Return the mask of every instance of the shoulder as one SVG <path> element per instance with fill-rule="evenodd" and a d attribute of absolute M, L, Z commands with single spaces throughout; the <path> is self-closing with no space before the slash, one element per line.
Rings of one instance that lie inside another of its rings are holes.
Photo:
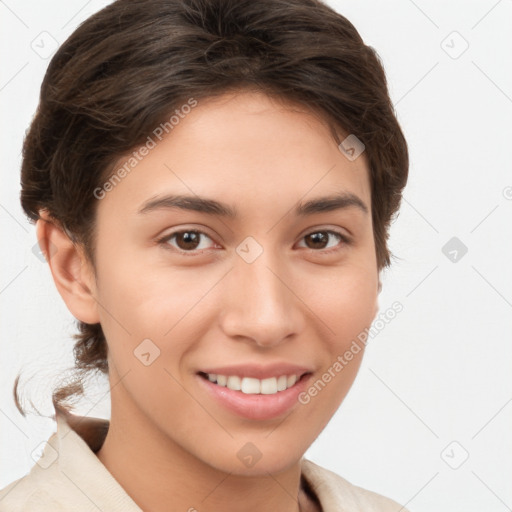
<path fill-rule="evenodd" d="M 42 454 L 26 475 L 16 480 L 0 491 L 0 512 L 83 512 L 93 510 L 102 510 L 110 512 L 143 512 L 136 504 L 100 461 L 94 451 L 100 444 L 106 428 L 105 420 L 96 418 L 82 417 L 80 424 L 78 419 L 56 414 L 57 430 L 47 441 Z"/>
<path fill-rule="evenodd" d="M 53 498 L 51 494 L 35 481 L 32 473 L 30 473 L 12 482 L 0 490 L 0 512 L 32 512 L 37 510 L 39 512 L 64 512 L 65 510 L 60 503 Z"/>
<path fill-rule="evenodd" d="M 60 441 L 58 432 L 54 432 L 46 442 L 42 454 L 32 467 L 28 473 L 9 484 L 0 491 L 0 512 L 69 512 L 70 508 L 66 507 L 65 503 L 76 503 L 77 490 L 61 467 L 62 458 L 75 458 L 80 456 L 79 452 L 75 451 L 67 453 L 60 453 Z"/>
<path fill-rule="evenodd" d="M 409 512 L 406 508 L 390 498 L 352 484 L 348 481 L 337 474 L 316 464 L 309 460 L 303 458 L 302 465 L 303 474 L 321 503 L 323 512 L 329 512 L 337 510 L 342 510 L 348 512 Z"/>
<path fill-rule="evenodd" d="M 65 510 L 60 500 L 56 499 L 56 489 L 65 490 L 66 485 L 58 471 L 55 461 L 58 457 L 57 450 L 57 435 L 53 434 L 46 443 L 43 454 L 27 474 L 10 483 L 0 491 L 0 512 L 31 512 L 35 511 L 42 512 L 64 512 Z"/>

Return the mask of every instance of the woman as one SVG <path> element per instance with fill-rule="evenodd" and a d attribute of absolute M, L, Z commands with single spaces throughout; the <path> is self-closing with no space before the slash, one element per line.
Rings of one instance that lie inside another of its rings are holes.
<path fill-rule="evenodd" d="M 24 142 L 21 203 L 29 218 L 37 223 L 37 236 L 60 294 L 79 325 L 75 348 L 77 380 L 54 391 L 57 428 L 32 472 L 0 491 L 0 510 L 211 511 L 393 511 L 402 509 L 395 501 L 355 486 L 302 457 L 342 403 L 358 371 L 364 351 L 363 336 L 378 312 L 379 274 L 391 261 L 386 242 L 392 217 L 398 210 L 408 174 L 408 148 L 390 102 L 384 71 L 373 48 L 366 46 L 352 24 L 325 4 L 311 0 L 276 1 L 204 0 L 118 0 L 82 23 L 52 58 L 42 85 L 39 108 Z M 111 391 L 111 421 L 73 415 L 66 401 L 81 394 L 83 377 L 96 370 L 108 375 Z"/>

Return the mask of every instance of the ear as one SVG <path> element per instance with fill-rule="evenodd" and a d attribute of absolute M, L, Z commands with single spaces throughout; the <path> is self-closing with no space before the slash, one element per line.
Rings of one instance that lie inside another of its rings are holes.
<path fill-rule="evenodd" d="M 382 284 L 379 276 L 378 285 L 378 292 L 375 299 L 374 309 L 373 318 L 374 320 L 377 315 L 379 309 L 379 305 L 378 301 L 380 293 L 382 289 Z"/>
<path fill-rule="evenodd" d="M 49 216 L 46 210 L 41 210 L 36 225 L 36 232 L 39 245 L 49 265 L 56 286 L 67 307 L 74 317 L 83 322 L 91 324 L 99 323 L 98 304 L 95 298 L 96 292 L 94 273 L 81 247 L 72 241 L 65 231 Z"/>

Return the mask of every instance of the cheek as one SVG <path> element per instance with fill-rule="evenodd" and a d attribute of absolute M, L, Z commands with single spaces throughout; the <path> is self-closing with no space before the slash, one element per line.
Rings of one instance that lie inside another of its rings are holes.
<path fill-rule="evenodd" d="M 374 317 L 378 296 L 377 286 L 378 281 L 377 272 L 373 274 L 369 268 L 350 268 L 346 267 L 331 273 L 323 279 L 316 279 L 310 282 L 310 286 L 308 294 L 308 303 L 325 327 L 326 340 L 329 340 L 330 351 L 344 351 L 358 335 L 371 325 Z"/>
<path fill-rule="evenodd" d="M 321 366 L 317 376 L 299 399 L 311 416 L 321 418 L 321 428 L 323 428 L 337 410 L 350 389 L 357 375 L 365 349 L 364 336 L 373 321 L 377 296 L 377 276 L 374 280 L 368 266 L 365 270 L 353 268 L 350 272 L 346 269 L 333 274 L 322 283 L 322 279 L 312 288 L 308 299 L 315 305 L 311 308 L 318 316 L 315 324 L 322 327 L 319 336 L 323 341 L 319 347 L 319 353 L 322 353 Z"/>
<path fill-rule="evenodd" d="M 158 355 L 159 363 L 168 367 L 176 365 L 180 358 L 193 344 L 193 340 L 201 339 L 205 326 L 212 325 L 207 320 L 214 314 L 212 301 L 208 294 L 218 277 L 206 274 L 200 270 L 187 271 L 154 265 L 138 264 L 134 258 L 124 258 L 119 257 L 106 260 L 102 268 L 98 270 L 98 301 L 101 305 L 100 320 L 114 360 L 127 367 L 131 367 L 137 354 L 147 348 Z M 153 347 L 152 343 L 143 340 L 151 340 L 157 348 Z"/>

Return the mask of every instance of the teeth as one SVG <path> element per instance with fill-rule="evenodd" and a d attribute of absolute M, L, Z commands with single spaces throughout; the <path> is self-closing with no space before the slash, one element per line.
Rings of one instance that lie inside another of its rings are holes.
<path fill-rule="evenodd" d="M 261 380 L 260 392 L 263 394 L 273 394 L 277 393 L 277 379 L 275 378 L 269 378 Z"/>
<path fill-rule="evenodd" d="M 241 381 L 240 377 L 236 376 L 230 376 L 227 378 L 227 382 L 226 387 L 233 390 L 241 390 Z"/>
<path fill-rule="evenodd" d="M 299 379 L 299 375 L 284 375 L 260 380 L 255 378 L 246 377 L 242 378 L 238 376 L 228 376 L 217 374 L 207 374 L 208 380 L 229 389 L 242 392 L 246 394 L 275 394 L 278 392 L 283 391 L 293 386 Z"/>
<path fill-rule="evenodd" d="M 260 394 L 261 388 L 261 381 L 257 379 L 253 378 L 248 378 L 246 377 L 242 379 L 241 386 L 241 390 L 243 393 L 250 394 Z"/>

